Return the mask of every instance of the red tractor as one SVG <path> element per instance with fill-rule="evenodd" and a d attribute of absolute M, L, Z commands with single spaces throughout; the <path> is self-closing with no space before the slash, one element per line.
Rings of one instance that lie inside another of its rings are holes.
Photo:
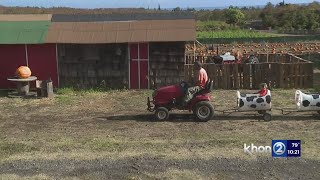
<path fill-rule="evenodd" d="M 169 111 L 174 109 L 183 110 L 189 110 L 189 112 L 193 111 L 193 113 L 199 121 L 206 121 L 210 120 L 213 116 L 214 112 L 214 108 L 210 102 L 210 97 L 209 93 L 213 90 L 213 81 L 208 80 L 204 89 L 199 92 L 195 94 L 193 98 L 187 105 L 183 106 L 182 100 L 188 88 L 188 84 L 185 82 L 181 82 L 180 84 L 163 87 L 158 89 L 153 92 L 152 96 L 152 100 L 148 97 L 147 107 L 148 111 L 153 112 L 155 111 L 155 115 L 158 120 L 165 120 L 169 118 Z"/>

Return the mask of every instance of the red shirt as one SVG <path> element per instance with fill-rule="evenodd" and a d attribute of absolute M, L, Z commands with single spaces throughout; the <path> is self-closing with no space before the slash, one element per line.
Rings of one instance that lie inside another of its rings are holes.
<path fill-rule="evenodd" d="M 261 95 L 259 96 L 265 96 L 266 95 L 268 91 L 267 88 L 264 88 L 261 90 L 257 92 Z"/>
<path fill-rule="evenodd" d="M 207 73 L 206 73 L 205 69 L 201 68 L 199 71 L 198 83 L 197 85 L 203 88 L 204 88 L 208 79 Z"/>

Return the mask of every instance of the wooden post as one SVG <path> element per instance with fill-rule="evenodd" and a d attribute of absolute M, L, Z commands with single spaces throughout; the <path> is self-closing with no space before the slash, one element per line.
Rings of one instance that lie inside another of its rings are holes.
<path fill-rule="evenodd" d="M 295 64 L 291 63 L 289 66 L 289 88 L 294 88 L 294 68 Z"/>
<path fill-rule="evenodd" d="M 188 65 L 189 71 L 188 69 L 189 75 L 189 82 L 192 82 L 193 83 L 194 76 L 193 78 L 194 75 L 193 73 L 193 69 L 192 65 Z"/>
<path fill-rule="evenodd" d="M 307 79 L 308 85 L 307 83 L 307 88 L 312 88 L 313 86 L 313 63 L 307 63 Z"/>
<path fill-rule="evenodd" d="M 227 75 L 226 80 L 226 89 L 230 89 L 230 81 L 231 75 L 230 70 L 231 66 L 232 65 L 228 64 L 226 66 L 226 77 Z"/>
<path fill-rule="evenodd" d="M 238 64 L 234 64 L 234 74 L 233 72 L 234 76 L 234 88 L 239 89 L 239 77 L 240 79 L 238 72 L 238 68 L 239 68 Z"/>
<path fill-rule="evenodd" d="M 244 64 L 243 67 L 243 88 L 246 89 L 250 89 L 250 83 L 251 85 L 250 80 L 250 64 Z"/>
<path fill-rule="evenodd" d="M 184 80 L 188 82 L 189 76 L 188 71 L 189 73 L 188 69 L 188 65 L 185 64 L 184 67 Z M 154 74 L 154 76 L 155 76 L 155 75 Z"/>
<path fill-rule="evenodd" d="M 250 64 L 250 68 L 251 66 L 250 70 L 252 70 L 250 72 L 252 79 L 252 84 L 251 88 L 257 88 L 256 84 L 257 78 L 257 70 L 256 72 L 257 66 L 256 65 L 258 64 Z"/>
<path fill-rule="evenodd" d="M 212 71 L 213 77 L 212 78 L 214 79 L 212 79 L 214 82 L 214 87 L 217 88 L 218 88 L 218 78 L 217 69 L 217 65 L 213 64 L 215 65 L 211 65 L 214 67 L 212 69 L 213 73 Z"/>
<path fill-rule="evenodd" d="M 239 88 L 242 89 L 243 89 L 243 64 L 239 64 L 238 67 L 239 71 L 238 69 L 239 77 Z"/>
<path fill-rule="evenodd" d="M 217 65 L 218 69 L 218 77 L 219 87 L 222 88 L 223 88 L 223 71 L 224 67 L 223 69 L 223 64 L 219 64 L 221 65 Z"/>

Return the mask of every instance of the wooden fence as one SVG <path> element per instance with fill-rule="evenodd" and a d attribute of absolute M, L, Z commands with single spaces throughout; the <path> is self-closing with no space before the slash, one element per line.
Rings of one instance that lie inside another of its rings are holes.
<path fill-rule="evenodd" d="M 298 63 L 281 63 L 273 62 L 254 64 L 223 64 L 219 65 L 215 64 L 203 64 L 203 66 L 206 70 L 210 79 L 214 80 L 214 87 L 224 89 L 256 89 L 260 83 L 268 83 L 270 87 L 277 88 L 311 88 L 313 85 L 313 63 L 309 62 L 297 57 L 292 55 L 290 59 Z M 185 64 L 185 79 L 190 81 L 193 77 L 193 64 Z"/>

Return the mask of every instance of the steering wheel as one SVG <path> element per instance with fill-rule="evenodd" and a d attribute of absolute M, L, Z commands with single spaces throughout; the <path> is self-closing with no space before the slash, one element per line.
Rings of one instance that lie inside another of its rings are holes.
<path fill-rule="evenodd" d="M 184 93 L 189 87 L 188 83 L 185 81 L 181 81 L 180 83 L 180 87 L 183 89 Z"/>

